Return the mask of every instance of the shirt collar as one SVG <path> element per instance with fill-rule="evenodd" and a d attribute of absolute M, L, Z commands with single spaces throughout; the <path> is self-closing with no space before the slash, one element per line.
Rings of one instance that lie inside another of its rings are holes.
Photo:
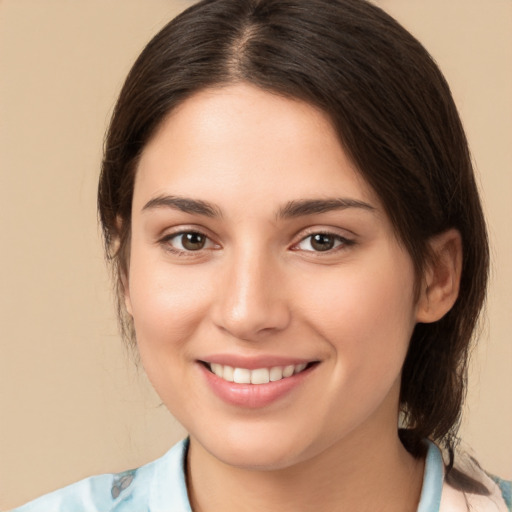
<path fill-rule="evenodd" d="M 433 442 L 427 440 L 428 447 L 427 451 L 421 496 L 417 512 L 439 512 L 444 479 L 444 464 L 440 450 Z"/>
<path fill-rule="evenodd" d="M 188 497 L 186 481 L 186 459 L 189 443 L 188 438 L 178 443 L 163 457 L 158 461 L 159 463 L 155 469 L 155 476 L 151 484 L 149 510 L 155 512 L 170 510 L 174 512 L 192 512 Z M 417 512 L 439 512 L 444 478 L 444 464 L 440 450 L 433 442 L 427 441 L 428 445 L 421 496 Z"/>
<path fill-rule="evenodd" d="M 186 458 L 190 439 L 186 438 L 177 444 L 158 461 L 159 463 L 155 469 L 155 474 L 151 484 L 149 500 L 149 510 L 152 512 L 162 512 L 171 510 L 174 512 L 192 512 L 188 497 L 186 481 Z"/>

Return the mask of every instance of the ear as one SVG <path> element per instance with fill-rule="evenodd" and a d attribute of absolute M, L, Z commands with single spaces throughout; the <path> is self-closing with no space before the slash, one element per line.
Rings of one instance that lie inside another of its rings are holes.
<path fill-rule="evenodd" d="M 119 269 L 120 291 L 123 295 L 125 307 L 130 316 L 133 316 L 132 311 L 132 307 L 130 295 L 129 282 L 128 273 L 129 275 L 129 262 L 125 262 L 127 263 L 122 265 Z M 112 241 L 113 254 L 117 254 L 120 249 L 120 235 L 122 227 L 122 220 L 119 214 L 116 218 L 116 229 L 117 233 L 115 238 Z"/>
<path fill-rule="evenodd" d="M 133 317 L 132 309 L 132 305 L 130 296 L 129 281 L 127 276 L 123 273 L 123 275 L 121 278 L 122 292 L 123 292 L 125 307 L 129 315 Z"/>
<path fill-rule="evenodd" d="M 462 242 L 460 233 L 455 229 L 451 229 L 430 239 L 429 243 L 432 259 L 428 264 L 424 274 L 417 306 L 417 313 L 416 318 L 417 322 L 428 323 L 434 322 L 442 318 L 452 307 L 458 297 L 462 265 Z"/>

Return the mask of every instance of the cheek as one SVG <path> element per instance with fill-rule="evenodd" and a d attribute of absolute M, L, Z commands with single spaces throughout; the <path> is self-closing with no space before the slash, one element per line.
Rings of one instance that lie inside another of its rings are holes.
<path fill-rule="evenodd" d="M 187 403 L 193 394 L 193 389 L 187 396 L 179 392 L 188 381 L 187 369 L 192 359 L 190 341 L 201 327 L 207 309 L 208 291 L 205 287 L 206 278 L 190 266 L 172 266 L 160 257 L 135 249 L 130 264 L 130 273 L 129 290 L 138 349 L 142 364 L 151 383 L 167 407 L 174 412 L 179 412 L 182 419 L 186 418 L 184 411 L 190 411 L 191 405 Z"/>
<path fill-rule="evenodd" d="M 331 377 L 324 389 L 324 396 L 331 401 L 324 409 L 333 418 L 338 418 L 333 423 L 333 435 L 337 435 L 338 424 L 349 430 L 379 410 L 388 396 L 391 400 L 387 420 L 392 422 L 398 406 L 399 379 L 414 326 L 413 275 L 412 265 L 406 258 L 403 265 L 365 265 L 360 269 L 352 267 L 348 273 L 340 272 L 338 279 L 332 278 L 326 282 L 316 279 L 303 306 L 309 327 L 330 344 L 330 359 Z"/>
<path fill-rule="evenodd" d="M 340 363 L 345 365 L 345 370 L 363 370 L 377 374 L 388 371 L 399 371 L 404 359 L 415 322 L 415 313 L 413 290 L 414 272 L 409 258 L 389 258 L 388 265 L 386 256 L 382 256 L 378 264 L 372 265 L 367 262 L 359 266 L 352 266 L 348 269 L 340 268 L 338 272 L 318 276 L 306 283 L 301 294 L 304 299 L 300 309 L 307 318 L 307 322 L 329 342 Z"/>
<path fill-rule="evenodd" d="M 208 294 L 205 272 L 200 266 L 176 265 L 171 266 L 165 262 L 165 258 L 135 250 L 131 258 L 129 286 L 132 312 L 139 348 L 143 351 L 145 346 L 150 345 L 154 348 L 167 348 L 171 345 L 177 347 L 182 346 L 204 317 Z"/>

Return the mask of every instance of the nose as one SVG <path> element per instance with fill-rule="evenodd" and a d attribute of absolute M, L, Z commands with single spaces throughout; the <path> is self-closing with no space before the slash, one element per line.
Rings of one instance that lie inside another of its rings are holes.
<path fill-rule="evenodd" d="M 213 320 L 217 327 L 240 340 L 255 341 L 262 339 L 269 335 L 284 330 L 290 323 L 290 310 L 283 281 L 283 277 L 279 262 L 267 254 L 248 249 L 240 252 L 225 262 L 219 285 L 219 290 L 212 308 Z"/>

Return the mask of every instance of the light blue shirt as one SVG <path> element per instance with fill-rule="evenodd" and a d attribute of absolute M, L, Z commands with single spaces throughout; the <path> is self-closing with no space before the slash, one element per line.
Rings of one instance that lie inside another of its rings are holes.
<path fill-rule="evenodd" d="M 188 499 L 185 472 L 185 464 L 188 445 L 188 438 L 177 444 L 162 457 L 140 468 L 117 474 L 107 474 L 91 477 L 41 497 L 17 509 L 12 512 L 191 512 L 191 507 Z M 421 497 L 417 512 L 439 512 L 444 480 L 444 466 L 440 451 L 434 443 L 429 441 Z"/>

